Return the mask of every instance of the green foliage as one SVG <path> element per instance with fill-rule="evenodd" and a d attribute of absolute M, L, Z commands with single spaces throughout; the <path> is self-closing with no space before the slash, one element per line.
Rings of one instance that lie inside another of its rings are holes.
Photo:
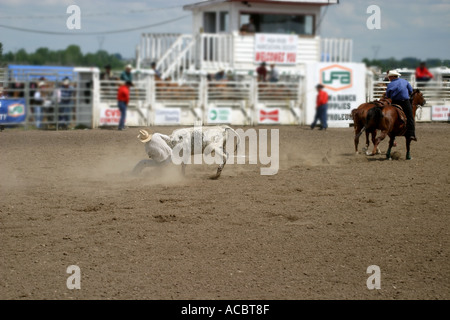
<path fill-rule="evenodd" d="M 372 60 L 365 58 L 361 61 L 368 66 L 376 66 L 381 68 L 381 70 L 388 70 L 396 68 L 403 68 L 414 69 L 418 67 L 423 60 L 412 57 L 407 57 L 400 60 L 394 58 L 382 59 L 374 59 Z M 450 67 L 450 59 L 443 60 L 439 59 L 427 59 L 425 61 L 428 68 L 444 66 Z"/>
<path fill-rule="evenodd" d="M 107 64 L 111 65 L 112 69 L 122 69 L 126 65 L 119 53 L 111 54 L 103 50 L 100 50 L 95 53 L 91 53 L 83 54 L 79 46 L 77 45 L 69 45 L 66 49 L 54 51 L 44 47 L 38 48 L 34 53 L 27 53 L 23 48 L 14 53 L 10 51 L 2 55 L 1 52 L 2 47 L 0 42 L 0 64 L 18 64 L 41 65 L 79 66 L 90 67 L 99 67 L 101 70 Z"/>

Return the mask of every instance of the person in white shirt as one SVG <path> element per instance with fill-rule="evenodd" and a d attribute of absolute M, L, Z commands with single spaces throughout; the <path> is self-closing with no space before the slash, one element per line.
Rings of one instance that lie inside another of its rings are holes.
<path fill-rule="evenodd" d="M 172 149 L 169 144 L 171 140 L 169 136 L 163 134 L 157 133 L 151 133 L 144 129 L 139 131 L 139 135 L 136 137 L 143 143 L 145 143 L 145 150 L 148 155 L 150 159 L 141 160 L 134 168 L 132 172 L 133 176 L 139 174 L 144 168 L 149 167 L 153 167 L 162 166 L 166 165 L 170 163 L 172 158 Z"/>
<path fill-rule="evenodd" d="M 269 81 L 272 82 L 278 82 L 279 78 L 279 72 L 275 65 L 276 64 L 271 64 L 271 68 L 269 72 Z"/>

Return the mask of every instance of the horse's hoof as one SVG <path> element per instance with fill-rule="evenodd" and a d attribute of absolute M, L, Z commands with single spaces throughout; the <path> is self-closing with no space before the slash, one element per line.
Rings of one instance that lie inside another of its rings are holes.
<path fill-rule="evenodd" d="M 380 149 L 377 148 L 376 154 L 381 154 L 381 153 Z"/>
<path fill-rule="evenodd" d="M 392 157 L 388 157 L 390 158 L 387 158 L 387 160 L 392 161 Z"/>
<path fill-rule="evenodd" d="M 369 156 L 373 156 L 373 154 L 369 152 L 366 152 L 366 155 Z"/>

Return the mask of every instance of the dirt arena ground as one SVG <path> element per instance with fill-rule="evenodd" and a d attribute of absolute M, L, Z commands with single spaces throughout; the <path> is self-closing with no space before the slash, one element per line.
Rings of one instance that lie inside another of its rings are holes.
<path fill-rule="evenodd" d="M 0 299 L 146 299 L 155 300 L 178 299 L 268 299 L 281 300 L 324 299 L 450 299 L 450 293 L 450 148 L 450 123 L 418 123 L 417 129 L 418 142 L 412 142 L 412 161 L 405 161 L 404 138 L 399 136 L 397 149 L 403 155 L 399 161 L 386 161 L 383 155 L 371 157 L 353 154 L 353 128 L 331 128 L 326 132 L 295 126 L 257 127 L 253 129 L 280 129 L 280 168 L 276 175 L 260 176 L 260 165 L 242 164 L 226 165 L 220 180 L 208 180 L 216 166 L 188 165 L 186 176 L 182 177 L 178 166 L 171 166 L 164 169 L 147 169 L 137 178 L 128 174 L 135 164 L 146 157 L 143 145 L 137 140 L 138 128 L 131 128 L 122 132 L 114 130 L 29 131 L 8 129 L 0 133 Z M 66 285 L 67 266 L 77 265 L 81 271 L 81 290 L 69 290 Z M 381 289 L 369 290 L 366 283 L 369 276 L 367 267 L 378 265 L 381 273 Z M 160 127 L 153 130 L 168 134 L 175 128 Z M 387 145 L 386 141 L 381 144 L 384 152 Z"/>

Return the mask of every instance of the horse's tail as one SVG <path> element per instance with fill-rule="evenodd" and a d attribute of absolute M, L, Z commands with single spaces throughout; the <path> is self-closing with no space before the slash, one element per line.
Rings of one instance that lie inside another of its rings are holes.
<path fill-rule="evenodd" d="M 370 127 L 376 126 L 381 120 L 384 116 L 383 115 L 382 108 L 378 107 L 373 107 L 375 108 L 371 108 L 367 113 L 366 119 L 366 123 L 365 125 L 366 129 Z"/>
<path fill-rule="evenodd" d="M 357 112 L 357 109 L 354 109 L 352 110 L 350 115 L 352 119 L 355 119 L 355 116 Z"/>
<path fill-rule="evenodd" d="M 360 139 L 359 138 L 366 129 L 366 128 L 364 125 L 363 127 L 359 133 L 355 136 L 356 139 Z"/>

